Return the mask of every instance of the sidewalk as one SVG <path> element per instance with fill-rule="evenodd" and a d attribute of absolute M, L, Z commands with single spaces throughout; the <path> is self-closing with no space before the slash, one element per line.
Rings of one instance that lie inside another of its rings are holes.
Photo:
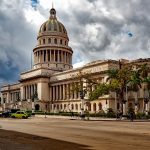
<path fill-rule="evenodd" d="M 89 117 L 89 120 L 87 117 L 83 120 L 87 121 L 117 121 L 115 122 L 119 121 L 132 122 L 128 119 L 123 119 L 119 120 L 121 119 L 111 118 L 107 118 L 93 117 Z M 76 117 L 66 116 L 50 115 L 46 115 L 46 118 L 50 118 L 48 119 L 53 118 L 60 119 L 75 120 L 82 120 L 80 117 Z M 134 122 L 150 122 L 150 119 L 136 119 L 134 120 L 132 121 Z M 45 118 L 45 115 L 35 115 L 35 117 Z"/>

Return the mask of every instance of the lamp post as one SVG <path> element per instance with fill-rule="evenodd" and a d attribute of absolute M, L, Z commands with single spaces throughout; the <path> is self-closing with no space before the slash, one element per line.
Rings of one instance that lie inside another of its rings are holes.
<path fill-rule="evenodd" d="M 80 92 L 81 106 L 81 118 L 84 119 L 85 118 L 84 109 L 84 98 L 85 94 L 84 90 L 81 90 Z"/>
<path fill-rule="evenodd" d="M 115 91 L 115 109 L 116 119 L 117 117 L 117 91 Z"/>
<path fill-rule="evenodd" d="M 123 115 L 126 115 L 126 104 L 127 100 L 124 100 L 122 101 L 123 105 Z"/>
<path fill-rule="evenodd" d="M 148 114 L 148 106 L 149 98 L 148 97 L 144 97 L 145 107 L 145 112 L 147 116 Z"/>
<path fill-rule="evenodd" d="M 138 108 L 138 104 L 139 104 L 137 100 L 135 102 L 135 114 L 137 114 Z"/>

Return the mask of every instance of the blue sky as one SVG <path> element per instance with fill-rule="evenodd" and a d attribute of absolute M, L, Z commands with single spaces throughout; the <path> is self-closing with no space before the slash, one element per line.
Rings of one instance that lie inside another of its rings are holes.
<path fill-rule="evenodd" d="M 149 13 L 150 7 L 150 0 L 128 0 L 124 1 L 118 0 L 71 0 L 53 0 L 54 6 L 57 12 L 57 19 L 64 24 L 67 30 L 70 41 L 69 44 L 72 48 L 74 52 L 73 57 L 73 64 L 77 67 L 91 61 L 102 59 L 118 59 L 122 58 L 127 59 L 133 59 L 150 57 L 150 48 L 149 44 L 150 38 L 150 27 L 149 29 L 150 19 Z M 0 0 L 0 52 L 0 66 L 1 70 L 0 75 L 0 84 L 16 82 L 19 78 L 20 72 L 30 69 L 30 64 L 31 52 L 37 43 L 36 38 L 41 24 L 49 18 L 49 11 L 52 6 L 52 0 Z"/>

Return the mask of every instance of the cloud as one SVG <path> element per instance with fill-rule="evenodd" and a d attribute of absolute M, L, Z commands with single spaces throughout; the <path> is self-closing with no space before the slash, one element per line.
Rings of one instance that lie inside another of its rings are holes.
<path fill-rule="evenodd" d="M 94 60 L 103 59 L 118 59 L 123 58 L 130 59 L 134 59 L 142 57 L 149 57 L 150 51 L 150 47 L 148 41 L 150 41 L 150 27 L 149 29 L 150 19 L 149 13 L 150 7 L 150 0 L 128 0 L 124 1 L 116 0 L 77 0 L 73 1 L 67 0 L 54 0 L 54 7 L 56 8 L 58 20 L 62 22 L 65 26 L 68 32 L 70 40 L 70 45 L 74 51 L 73 58 L 73 64 L 80 64 L 80 62 L 89 62 Z M 0 2 L 0 52 L 1 50 L 0 59 L 0 67 L 4 70 L 2 74 L 0 74 L 1 81 L 10 79 L 10 81 L 18 80 L 16 75 L 20 73 L 19 72 L 24 70 L 29 69 L 31 52 L 33 48 L 36 44 L 36 37 L 40 26 L 49 16 L 49 10 L 51 7 L 52 1 L 46 0 L 40 0 L 36 3 L 36 12 L 32 5 L 31 0 L 12 0 L 8 1 L 2 0 Z M 8 70 L 12 70 L 14 75 L 12 77 Z M 132 33 L 132 37 L 128 37 L 128 33 Z"/>
<path fill-rule="evenodd" d="M 16 1 L 19 3 L 13 3 L 13 1 L 6 2 L 5 0 L 1 0 L 0 3 L 1 7 L 0 8 L 0 52 L 1 50 L 0 59 L 0 67 L 1 71 L 0 75 L 1 81 L 6 82 L 10 82 L 17 81 L 19 76 L 19 72 L 29 69 L 31 57 L 31 53 L 32 49 L 35 45 L 32 43 L 35 43 L 36 39 L 36 34 L 34 27 L 26 21 L 23 10 L 26 6 L 26 3 L 23 2 L 23 0 L 19 1 Z"/>

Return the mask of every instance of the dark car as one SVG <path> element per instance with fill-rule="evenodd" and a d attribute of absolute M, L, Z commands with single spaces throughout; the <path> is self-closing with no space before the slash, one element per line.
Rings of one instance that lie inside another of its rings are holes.
<path fill-rule="evenodd" d="M 12 109 L 10 110 L 5 111 L 1 113 L 0 112 L 0 117 L 6 118 L 11 117 L 11 114 L 14 113 L 15 113 L 21 109 Z"/>
<path fill-rule="evenodd" d="M 9 111 L 5 111 L 7 112 L 2 112 L 1 117 L 2 117 L 6 118 L 11 116 L 11 112 Z"/>
<path fill-rule="evenodd" d="M 0 112 L 0 117 L 2 117 L 2 113 L 4 112 Z"/>

